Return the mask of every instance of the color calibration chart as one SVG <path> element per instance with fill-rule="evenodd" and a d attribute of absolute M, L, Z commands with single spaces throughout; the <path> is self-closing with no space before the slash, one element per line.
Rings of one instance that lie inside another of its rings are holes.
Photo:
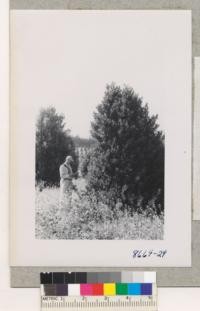
<path fill-rule="evenodd" d="M 144 272 L 122 271 L 120 272 L 53 272 L 41 273 L 40 277 L 41 289 L 41 310 L 58 311 L 85 310 L 96 311 L 105 310 L 103 311 L 114 310 L 124 310 L 128 311 L 132 310 L 149 311 L 157 311 L 157 296 L 156 273 L 151 271 Z"/>

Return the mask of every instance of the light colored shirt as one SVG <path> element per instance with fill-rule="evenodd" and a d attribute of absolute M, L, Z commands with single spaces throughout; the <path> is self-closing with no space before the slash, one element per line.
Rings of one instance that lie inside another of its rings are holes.
<path fill-rule="evenodd" d="M 65 163 L 61 165 L 59 169 L 60 174 L 60 178 L 64 180 L 66 179 L 71 180 L 72 180 L 73 176 L 73 174 L 71 166 L 68 164 Z"/>

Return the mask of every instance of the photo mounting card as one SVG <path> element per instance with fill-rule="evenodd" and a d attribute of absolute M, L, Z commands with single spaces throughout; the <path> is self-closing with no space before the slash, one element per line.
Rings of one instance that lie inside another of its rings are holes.
<path fill-rule="evenodd" d="M 78 11 L 39 11 L 12 10 L 11 15 L 11 266 L 24 266 L 142 267 L 191 267 L 191 11 Z"/>
<path fill-rule="evenodd" d="M 193 174 L 194 178 L 193 185 L 193 220 L 200 220 L 200 204 L 199 206 L 200 198 L 199 190 L 200 180 L 200 170 L 199 159 L 200 155 L 199 136 L 199 128 L 200 104 L 199 106 L 200 100 L 200 57 L 195 57 L 194 60 L 194 108 L 193 129 L 194 130 L 193 137 L 193 143 L 195 147 L 193 150 Z"/>

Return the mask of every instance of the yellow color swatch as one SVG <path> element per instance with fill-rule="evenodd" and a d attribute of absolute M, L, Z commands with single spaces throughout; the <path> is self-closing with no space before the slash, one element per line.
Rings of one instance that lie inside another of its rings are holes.
<path fill-rule="evenodd" d="M 111 296 L 116 295 L 116 287 L 115 283 L 104 283 L 104 295 Z"/>

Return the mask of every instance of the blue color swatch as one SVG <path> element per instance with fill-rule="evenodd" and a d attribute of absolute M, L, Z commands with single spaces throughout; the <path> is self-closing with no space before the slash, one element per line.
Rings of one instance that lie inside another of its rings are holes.
<path fill-rule="evenodd" d="M 142 283 L 141 286 L 141 295 L 152 295 L 152 283 Z"/>

